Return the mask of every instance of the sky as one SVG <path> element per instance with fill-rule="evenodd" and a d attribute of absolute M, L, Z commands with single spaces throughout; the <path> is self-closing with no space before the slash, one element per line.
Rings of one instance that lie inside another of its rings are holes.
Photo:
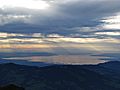
<path fill-rule="evenodd" d="M 104 62 L 110 60 L 120 60 L 120 4 L 119 6 L 120 0 L 0 0 L 0 54 L 1 62 L 6 62 L 6 61 L 23 63 L 21 61 L 34 62 L 56 63 L 59 64 L 95 64 Z"/>

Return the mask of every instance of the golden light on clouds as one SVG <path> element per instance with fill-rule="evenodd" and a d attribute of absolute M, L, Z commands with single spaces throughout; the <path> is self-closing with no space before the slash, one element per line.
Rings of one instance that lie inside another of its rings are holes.
<path fill-rule="evenodd" d="M 103 60 L 99 60 L 99 57 L 91 56 L 93 53 L 97 54 L 113 52 L 119 52 L 120 50 L 119 46 L 120 42 L 120 40 L 116 38 L 109 37 L 101 39 L 97 38 L 76 38 L 64 36 L 62 36 L 58 34 L 54 34 L 44 35 L 40 33 L 32 33 L 28 34 L 16 33 L 9 33 L 1 32 L 0 35 L 0 53 L 8 53 L 7 58 L 2 55 L 2 59 L 7 60 L 24 60 L 24 61 L 28 60 L 30 62 L 43 62 L 48 63 L 74 64 L 96 64 L 106 62 Z M 104 33 L 100 32 L 102 33 L 95 33 L 96 35 L 99 34 L 115 35 L 119 35 L 119 33 Z M 48 53 L 47 55 L 51 54 L 49 55 L 51 56 L 41 56 L 41 52 L 40 54 L 41 51 L 44 55 L 43 51 Z M 23 57 L 19 57 L 19 54 L 17 54 L 17 52 L 20 53 L 20 55 L 23 55 Z M 16 53 L 15 55 L 11 53 Z M 10 55 L 8 54 L 9 52 L 10 54 Z"/>
<path fill-rule="evenodd" d="M 0 44 L 0 49 L 35 49 L 39 48 L 38 49 L 42 48 L 46 48 L 53 47 L 51 45 L 43 44 Z"/>
<path fill-rule="evenodd" d="M 0 35 L 0 49 L 53 49 L 53 50 L 57 48 L 61 48 L 66 50 L 70 52 L 71 52 L 70 48 L 77 49 L 78 49 L 78 50 L 82 48 L 82 49 L 89 50 L 102 51 L 107 51 L 115 50 L 117 49 L 113 49 L 110 45 L 108 48 L 108 44 L 119 44 L 120 42 L 120 40 L 115 38 L 107 38 L 103 39 L 95 38 L 78 38 L 66 37 L 59 35 L 55 34 L 51 34 L 46 37 L 40 33 L 27 34 L 13 33 L 7 33 L 1 32 Z M 100 34 L 115 35 L 119 35 L 119 33 L 114 33 L 110 32 L 108 33 L 106 32 L 102 33 L 104 32 L 100 32 L 98 33 L 94 33 L 96 34 Z M 103 43 L 105 44 L 107 45 L 103 45 Z"/>

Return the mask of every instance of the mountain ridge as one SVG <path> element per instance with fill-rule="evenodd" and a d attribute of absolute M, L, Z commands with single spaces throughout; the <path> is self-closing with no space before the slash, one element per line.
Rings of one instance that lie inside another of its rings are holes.
<path fill-rule="evenodd" d="M 113 63 L 113 64 L 118 63 L 120 66 L 120 62 L 113 61 L 115 62 L 108 62 L 96 65 L 55 65 L 43 67 L 19 65 L 12 63 L 0 64 L 0 86 L 3 85 L 13 84 L 19 86 L 26 88 L 24 89 L 27 90 L 120 90 L 120 74 L 114 71 L 109 68 L 104 67 L 107 66 L 107 67 Z M 113 76 L 111 75 L 115 74 L 115 76 Z M 112 65 L 114 66 L 113 68 L 116 66 Z"/>

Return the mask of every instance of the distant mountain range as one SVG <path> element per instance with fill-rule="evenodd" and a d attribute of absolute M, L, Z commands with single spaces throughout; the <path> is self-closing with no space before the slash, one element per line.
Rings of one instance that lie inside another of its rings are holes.
<path fill-rule="evenodd" d="M 55 65 L 43 67 L 37 67 L 31 66 L 19 65 L 11 63 L 4 64 L 0 64 L 0 86 L 4 86 L 7 85 L 12 84 L 25 88 L 25 90 L 120 90 L 120 62 L 116 61 L 111 61 L 113 62 L 102 63 L 104 64 L 92 65 Z"/>

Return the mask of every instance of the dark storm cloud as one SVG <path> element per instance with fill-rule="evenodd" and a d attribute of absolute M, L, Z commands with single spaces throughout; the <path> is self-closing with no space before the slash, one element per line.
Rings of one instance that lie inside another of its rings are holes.
<path fill-rule="evenodd" d="M 72 34 L 77 34 L 83 37 L 88 35 L 88 37 L 94 37 L 96 36 L 92 34 L 99 31 L 102 29 L 96 29 L 98 25 L 100 25 L 104 22 L 101 22 L 101 19 L 105 17 L 111 16 L 119 12 L 120 12 L 120 4 L 119 6 L 120 0 L 86 0 L 88 1 L 82 0 L 63 0 L 65 1 L 57 0 L 44 0 L 50 4 L 50 7 L 44 11 L 38 10 L 32 10 L 17 8 L 10 8 L 3 10 L 2 8 L 0 13 L 1 17 L 0 21 L 3 26 L 1 26 L 0 31 L 3 32 L 14 32 L 31 33 L 35 32 L 46 33 L 55 33 L 69 36 Z M 85 29 L 83 30 L 84 27 L 92 28 L 85 32 Z M 93 28 L 97 30 L 92 31 Z M 75 28 L 79 28 L 81 30 L 79 30 Z M 15 17 L 17 16 L 18 18 L 16 19 Z M 4 24 L 6 25 L 3 25 Z"/>
<path fill-rule="evenodd" d="M 101 23 L 98 23 L 101 18 L 103 17 L 110 16 L 120 11 L 120 4 L 119 6 L 120 1 L 118 0 L 87 0 L 89 1 L 81 0 L 74 0 L 76 1 L 71 0 L 59 1 L 60 0 L 56 1 L 53 3 L 53 5 L 58 10 L 56 11 L 60 13 L 60 15 L 57 15 L 52 18 L 51 18 L 47 21 L 50 21 L 45 23 L 53 22 L 54 23 L 53 26 L 55 25 L 60 26 L 73 27 L 80 26 L 84 27 L 82 26 L 92 26 L 100 24 Z M 55 6 L 54 4 L 55 3 Z"/>

